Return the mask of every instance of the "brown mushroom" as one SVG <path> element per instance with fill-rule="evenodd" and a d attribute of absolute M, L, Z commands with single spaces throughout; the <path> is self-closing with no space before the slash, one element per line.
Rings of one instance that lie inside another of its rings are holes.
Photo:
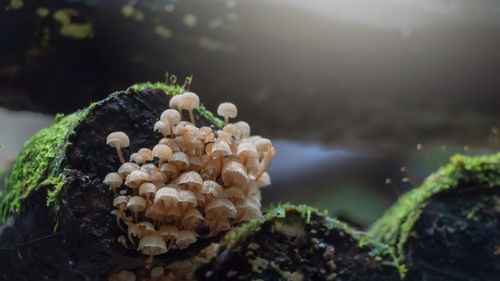
<path fill-rule="evenodd" d="M 130 142 L 128 137 L 124 132 L 118 131 L 116 132 L 110 133 L 107 137 L 107 142 L 106 140 L 107 145 L 112 146 L 110 147 L 116 148 L 119 158 L 122 164 L 126 162 L 125 161 L 120 148 L 124 148 L 129 146 Z"/>
<path fill-rule="evenodd" d="M 116 188 L 120 187 L 122 185 L 123 181 L 123 178 L 117 173 L 113 172 L 107 174 L 103 182 L 105 184 L 112 188 L 115 198 L 117 195 L 117 193 Z"/>

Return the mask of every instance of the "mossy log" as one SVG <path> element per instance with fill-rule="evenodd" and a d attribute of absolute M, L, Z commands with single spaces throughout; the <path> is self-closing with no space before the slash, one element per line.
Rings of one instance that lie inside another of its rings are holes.
<path fill-rule="evenodd" d="M 226 235 L 221 248 L 208 264 L 200 267 L 197 271 L 197 280 L 293 280 L 297 281 L 316 280 L 350 280 L 354 281 L 375 280 L 385 281 L 400 280 L 400 269 L 389 254 L 386 246 L 369 243 L 364 233 L 355 230 L 344 223 L 321 214 L 307 206 L 301 206 L 281 205 L 269 211 L 264 218 L 247 223 L 241 229 Z"/>
<path fill-rule="evenodd" d="M 130 146 L 124 149 L 126 155 L 143 147 L 151 147 L 161 139 L 152 129 L 161 112 L 168 108 L 169 96 L 184 90 L 180 87 L 161 84 L 144 84 L 134 86 L 125 91 L 115 93 L 103 100 L 67 116 L 58 116 L 52 126 L 39 132 L 27 142 L 8 173 L 0 194 L 1 223 L 0 228 L 0 280 L 105 280 L 111 271 L 144 267 L 144 257 L 134 249 L 126 249 L 117 240 L 121 233 L 111 213 L 112 208 L 113 192 L 101 182 L 106 174 L 121 165 L 114 149 L 106 145 L 106 136 L 113 131 L 125 131 L 131 139 Z M 221 121 L 200 106 L 194 115 L 198 125 L 221 125 Z M 200 243 L 185 251 L 173 251 L 157 260 L 163 262 L 188 256 L 204 243 Z"/>
<path fill-rule="evenodd" d="M 398 201 L 371 229 L 370 236 L 381 243 L 386 243 L 408 270 L 407 280 L 431 280 L 435 281 L 462 280 L 498 280 L 500 271 L 500 153 L 489 156 L 471 157 L 458 155 L 453 157 L 450 163 L 428 178 L 421 187 L 415 189 L 401 197 Z"/>

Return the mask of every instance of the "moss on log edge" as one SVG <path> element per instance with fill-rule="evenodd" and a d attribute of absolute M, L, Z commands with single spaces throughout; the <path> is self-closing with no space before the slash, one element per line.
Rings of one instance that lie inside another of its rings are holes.
<path fill-rule="evenodd" d="M 461 155 L 456 155 L 452 157 L 450 163 L 442 167 L 436 172 L 427 178 L 421 186 L 412 190 L 405 194 L 386 212 L 384 216 L 375 223 L 369 231 L 369 235 L 374 241 L 388 245 L 398 261 L 404 260 L 404 250 L 405 244 L 412 233 L 413 227 L 420 217 L 430 198 L 440 193 L 468 186 L 469 188 L 473 184 L 478 187 L 493 188 L 500 187 L 500 153 L 491 155 L 474 157 Z"/>
<path fill-rule="evenodd" d="M 92 104 L 86 108 L 65 116 L 61 114 L 56 115 L 54 124 L 47 128 L 42 129 L 27 141 L 13 164 L 10 173 L 5 177 L 3 189 L 0 190 L 0 225 L 4 223 L 9 214 L 19 213 L 22 208 L 23 201 L 33 192 L 38 190 L 42 187 L 52 187 L 47 192 L 47 206 L 53 206 L 57 212 L 59 208 L 59 202 L 58 197 L 64 185 L 65 171 L 59 168 L 64 156 L 66 150 L 71 144 L 68 140 L 71 135 L 75 132 L 74 130 L 86 117 L 91 112 L 104 101 L 99 101 Z M 132 85 L 125 91 L 129 94 L 135 92 L 133 90 L 139 91 L 148 88 L 163 90 L 167 95 L 172 96 L 183 93 L 185 90 L 181 85 L 169 85 L 159 82 L 153 83 L 148 82 Z M 195 109 L 200 115 L 219 128 L 223 127 L 224 122 L 216 117 L 202 105 Z"/>

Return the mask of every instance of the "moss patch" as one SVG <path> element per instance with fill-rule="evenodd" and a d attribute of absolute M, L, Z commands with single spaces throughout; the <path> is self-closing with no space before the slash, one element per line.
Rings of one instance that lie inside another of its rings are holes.
<path fill-rule="evenodd" d="M 385 215 L 374 224 L 369 233 L 370 237 L 378 242 L 385 243 L 389 246 L 398 259 L 402 259 L 404 255 L 404 246 L 408 239 L 412 234 L 413 227 L 419 218 L 431 197 L 439 193 L 448 191 L 453 189 L 474 187 L 481 188 L 491 188 L 500 187 L 500 153 L 487 156 L 473 157 L 459 155 L 452 156 L 450 163 L 440 169 L 425 180 L 421 187 L 412 190 L 401 197 L 385 214 Z"/>
<path fill-rule="evenodd" d="M 63 177 L 62 172 L 56 170 L 64 156 L 65 148 L 68 144 L 66 140 L 76 126 L 87 114 L 88 110 L 85 111 L 79 111 L 64 117 L 58 115 L 54 124 L 47 128 L 41 130 L 25 143 L 24 147 L 16 159 L 13 165 L 11 174 L 4 180 L 5 187 L 0 193 L 0 222 L 3 223 L 8 213 L 16 213 L 20 211 L 22 201 L 32 192 L 37 190 L 42 186 L 57 183 L 55 186 L 62 186 L 62 181 Z"/>

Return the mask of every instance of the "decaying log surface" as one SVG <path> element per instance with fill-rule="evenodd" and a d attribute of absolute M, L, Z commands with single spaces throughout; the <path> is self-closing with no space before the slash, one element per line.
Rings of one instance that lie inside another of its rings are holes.
<path fill-rule="evenodd" d="M 225 244 L 207 265 L 200 267 L 197 272 L 198 280 L 330 280 L 355 280 L 359 281 L 370 280 L 401 280 L 397 265 L 388 253 L 386 246 L 369 244 L 364 233 L 356 231 L 344 223 L 321 214 L 305 206 L 293 206 L 281 205 L 270 211 L 263 220 L 246 224 L 239 230 L 226 236 Z"/>
<path fill-rule="evenodd" d="M 92 105 L 88 108 L 58 119 L 53 126 L 42 131 L 27 143 L 7 177 L 1 196 L 1 208 L 4 222 L 0 229 L 0 280 L 105 280 L 111 271 L 127 268 L 144 267 L 145 257 L 133 249 L 126 249 L 116 241 L 121 234 L 112 215 L 113 192 L 101 182 L 106 174 L 121 165 L 114 149 L 106 145 L 106 136 L 113 131 L 125 131 L 131 139 L 130 147 L 123 149 L 126 155 L 143 147 L 151 147 L 161 139 L 152 130 L 162 111 L 168 108 L 169 97 L 163 90 L 147 88 L 139 91 L 131 89 L 113 94 L 106 99 Z M 203 242 L 185 251 L 173 251 L 159 259 L 165 261 L 189 257 Z M 197 123 L 207 125 L 213 123 L 196 113 Z"/>
<path fill-rule="evenodd" d="M 404 195 L 373 227 L 370 232 L 371 236 L 380 242 L 388 244 L 400 260 L 408 269 L 407 280 L 433 280 L 437 281 L 458 280 L 498 280 L 500 271 L 500 153 L 491 156 L 471 157 L 458 155 L 453 157 L 450 163 L 428 178 L 422 186 Z"/>

